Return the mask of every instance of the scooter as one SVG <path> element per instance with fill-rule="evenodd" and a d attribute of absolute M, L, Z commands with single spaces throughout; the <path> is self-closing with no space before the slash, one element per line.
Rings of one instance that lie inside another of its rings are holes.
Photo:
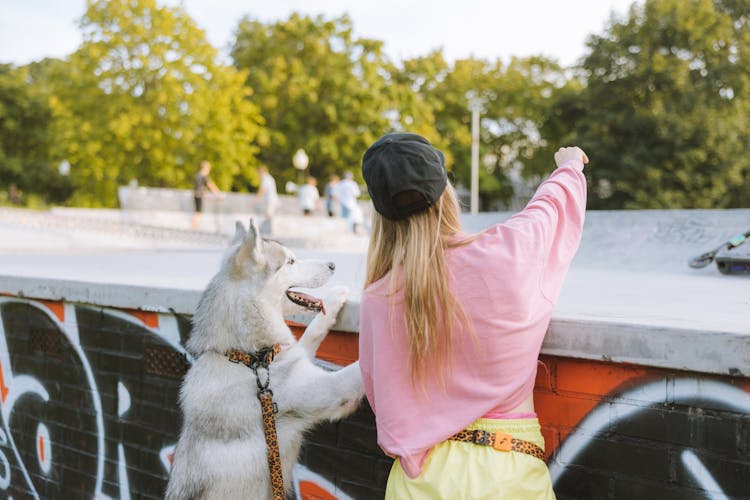
<path fill-rule="evenodd" d="M 716 259 L 718 270 L 724 274 L 750 274 L 750 248 L 745 251 L 735 249 L 750 239 L 750 231 L 736 235 L 715 249 L 693 258 L 688 261 L 688 265 L 692 268 L 703 268 L 707 266 Z"/>

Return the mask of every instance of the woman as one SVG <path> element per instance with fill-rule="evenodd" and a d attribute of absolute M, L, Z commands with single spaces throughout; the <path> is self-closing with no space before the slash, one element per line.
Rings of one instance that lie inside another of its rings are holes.
<path fill-rule="evenodd" d="M 541 185 L 526 208 L 506 221 L 472 237 L 462 232 L 456 195 L 447 180 L 443 154 L 422 137 L 413 133 L 387 134 L 372 145 L 363 156 L 362 172 L 375 208 L 360 315 L 359 355 L 367 396 L 376 418 L 378 443 L 386 453 L 396 458 L 388 480 L 386 498 L 513 498 L 554 498 L 543 452 L 544 443 L 534 409 L 532 394 L 541 344 L 566 273 L 579 244 L 585 214 L 586 182 L 581 169 L 588 159 L 579 147 L 562 148 L 554 155 L 558 169 Z"/>

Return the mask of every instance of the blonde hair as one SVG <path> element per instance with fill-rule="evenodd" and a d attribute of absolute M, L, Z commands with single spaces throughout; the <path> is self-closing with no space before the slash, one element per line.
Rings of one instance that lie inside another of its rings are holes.
<path fill-rule="evenodd" d="M 454 190 L 449 183 L 437 203 L 425 210 L 398 221 L 388 220 L 374 210 L 372 221 L 372 229 L 367 258 L 365 287 L 383 278 L 390 273 L 390 294 L 403 291 L 409 352 L 410 369 L 413 381 L 424 382 L 428 366 L 450 366 L 452 362 L 452 320 L 465 318 L 465 313 L 448 288 L 448 272 L 445 261 L 445 250 L 450 247 L 462 245 L 472 241 L 474 237 L 455 239 L 461 233 L 460 210 Z M 435 370 L 439 380 L 444 383 L 445 370 Z"/>

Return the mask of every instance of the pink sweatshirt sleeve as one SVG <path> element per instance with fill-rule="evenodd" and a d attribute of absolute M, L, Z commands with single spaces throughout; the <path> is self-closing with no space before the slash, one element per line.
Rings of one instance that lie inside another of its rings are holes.
<path fill-rule="evenodd" d="M 538 188 L 531 200 L 523 210 L 507 221 L 506 225 L 526 233 L 531 246 L 527 251 L 534 254 L 542 268 L 540 279 L 540 287 L 545 297 L 553 303 L 557 301 L 566 274 L 580 243 L 585 215 L 587 193 L 582 160 L 571 160 L 558 167 Z"/>

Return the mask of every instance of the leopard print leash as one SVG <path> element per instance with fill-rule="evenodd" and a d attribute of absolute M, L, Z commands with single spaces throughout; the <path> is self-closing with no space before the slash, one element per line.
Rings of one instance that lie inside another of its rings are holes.
<path fill-rule="evenodd" d="M 236 350 L 229 350 L 224 354 L 230 362 L 243 364 L 251 369 L 255 373 L 258 390 L 257 394 L 261 405 L 264 433 L 267 446 L 267 457 L 272 488 L 273 500 L 286 500 L 275 419 L 275 415 L 278 411 L 278 407 L 273 401 L 273 393 L 269 387 L 270 383 L 270 374 L 269 365 L 281 350 L 280 344 L 276 344 L 271 347 L 265 348 L 253 353 Z M 263 381 L 259 370 L 265 371 L 265 378 Z"/>

